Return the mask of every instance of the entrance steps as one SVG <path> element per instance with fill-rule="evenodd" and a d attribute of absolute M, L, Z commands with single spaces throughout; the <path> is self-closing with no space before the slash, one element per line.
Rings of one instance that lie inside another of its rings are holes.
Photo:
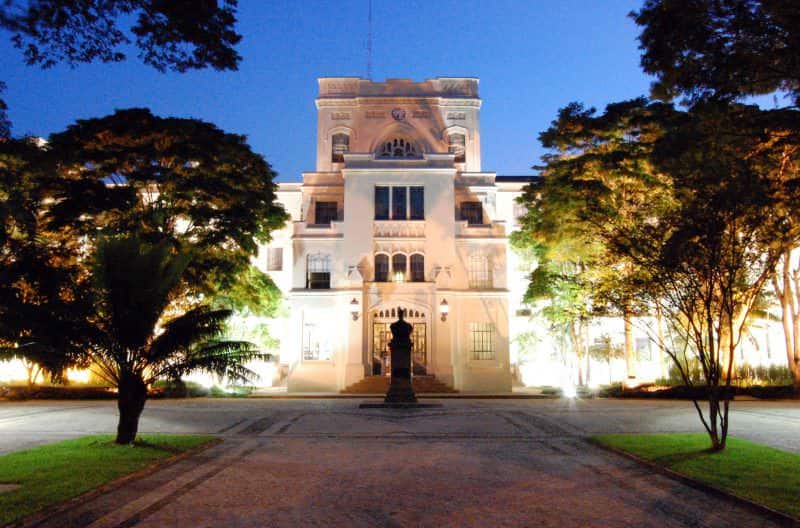
<path fill-rule="evenodd" d="M 342 390 L 341 393 L 346 394 L 385 394 L 388 389 L 390 381 L 389 377 L 380 375 L 368 376 Z M 412 385 L 416 394 L 440 394 L 445 393 L 450 394 L 459 392 L 438 379 L 433 375 L 418 375 L 412 377 Z"/>

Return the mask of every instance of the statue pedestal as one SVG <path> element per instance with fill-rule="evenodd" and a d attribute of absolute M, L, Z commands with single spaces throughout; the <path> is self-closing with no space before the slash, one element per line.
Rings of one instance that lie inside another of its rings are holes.
<path fill-rule="evenodd" d="M 390 343 L 391 357 L 391 378 L 390 385 L 384 399 L 384 403 L 416 403 L 417 401 L 411 382 L 411 348 L 410 343 Z"/>

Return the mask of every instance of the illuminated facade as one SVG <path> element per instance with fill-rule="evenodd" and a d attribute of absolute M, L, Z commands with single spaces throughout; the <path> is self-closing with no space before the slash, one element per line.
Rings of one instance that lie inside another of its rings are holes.
<path fill-rule="evenodd" d="M 289 391 L 338 391 L 367 376 L 387 372 L 389 325 L 403 308 L 414 328 L 414 374 L 431 374 L 461 391 L 506 392 L 511 390 L 510 332 L 524 286 L 523 274 L 515 271 L 507 237 L 520 211 L 513 201 L 530 178 L 504 178 L 481 170 L 478 80 L 473 78 L 437 78 L 418 83 L 396 78 L 382 83 L 356 78 L 323 78 L 319 81 L 316 171 L 304 173 L 302 183 L 282 183 L 277 194 L 292 219 L 262 251 L 258 264 L 270 274 L 288 298 L 290 317 L 274 327 L 281 342 L 280 361 L 285 371 Z"/>

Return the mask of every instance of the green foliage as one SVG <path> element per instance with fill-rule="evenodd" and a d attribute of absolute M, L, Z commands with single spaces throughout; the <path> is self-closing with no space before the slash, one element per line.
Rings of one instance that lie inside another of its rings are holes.
<path fill-rule="evenodd" d="M 225 0 L 221 2 L 198 2 L 190 0 L 84 0 L 77 2 L 69 0 L 39 0 L 32 2 L 5 0 L 0 6 L 0 27 L 13 33 L 12 41 L 17 48 L 22 49 L 28 64 L 49 67 L 63 61 L 73 66 L 92 61 L 117 62 L 127 58 L 121 50 L 134 39 L 142 60 L 160 71 L 169 69 L 181 72 L 193 69 L 211 67 L 217 70 L 236 70 L 241 59 L 234 47 L 242 38 L 234 29 L 237 0 Z M 134 20 L 127 33 L 128 20 Z"/>
<path fill-rule="evenodd" d="M 659 77 L 652 90 L 657 97 L 671 98 L 681 93 L 687 94 L 694 100 L 712 97 L 723 98 L 737 98 L 747 95 L 767 94 L 779 90 L 789 92 L 798 105 L 800 97 L 800 13 L 794 0 L 646 0 L 641 10 L 630 14 L 642 29 L 639 39 L 643 52 L 641 64 L 645 72 Z"/>
<path fill-rule="evenodd" d="M 90 436 L 66 441 L 0 456 L 0 482 L 21 484 L 21 488 L 0 494 L 0 524 L 9 524 L 42 509 L 54 506 L 118 478 L 144 468 L 159 460 L 163 460 L 212 441 L 213 437 L 184 435 L 177 436 L 159 435 L 146 435 L 132 446 L 120 446 L 113 443 L 111 436 Z"/>
<path fill-rule="evenodd" d="M 137 232 L 152 243 L 166 240 L 181 251 L 191 250 L 193 257 L 185 275 L 187 287 L 194 293 L 211 297 L 237 286 L 243 273 L 249 273 L 250 259 L 258 254 L 258 242 L 267 242 L 271 231 L 282 226 L 287 218 L 281 206 L 275 203 L 274 172 L 262 157 L 252 152 L 243 136 L 225 133 L 213 125 L 199 120 L 155 117 L 147 109 L 129 109 L 98 119 L 82 120 L 50 138 L 50 154 L 59 164 L 59 178 L 54 182 L 53 197 L 57 202 L 48 213 L 48 227 L 64 236 L 82 236 L 92 240 L 99 234 L 114 235 Z M 248 302 L 252 304 L 253 292 L 249 292 Z"/>
<path fill-rule="evenodd" d="M 630 435 L 599 435 L 592 440 L 626 451 L 653 463 L 694 479 L 796 517 L 800 516 L 800 504 L 797 500 L 797 491 L 800 487 L 800 455 L 783 451 L 736 438 L 729 438 L 729 447 L 724 451 L 712 451 L 708 449 L 708 440 L 705 435 L 684 434 Z"/>

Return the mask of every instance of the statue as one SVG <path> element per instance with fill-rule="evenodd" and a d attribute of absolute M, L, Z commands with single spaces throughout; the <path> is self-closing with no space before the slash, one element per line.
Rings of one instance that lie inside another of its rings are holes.
<path fill-rule="evenodd" d="M 391 382 L 384 400 L 387 403 L 417 403 L 411 382 L 411 354 L 412 342 L 410 337 L 413 330 L 413 326 L 404 320 L 404 310 L 400 309 L 398 313 L 398 320 L 390 325 L 392 336 L 389 346 L 391 353 Z"/>

